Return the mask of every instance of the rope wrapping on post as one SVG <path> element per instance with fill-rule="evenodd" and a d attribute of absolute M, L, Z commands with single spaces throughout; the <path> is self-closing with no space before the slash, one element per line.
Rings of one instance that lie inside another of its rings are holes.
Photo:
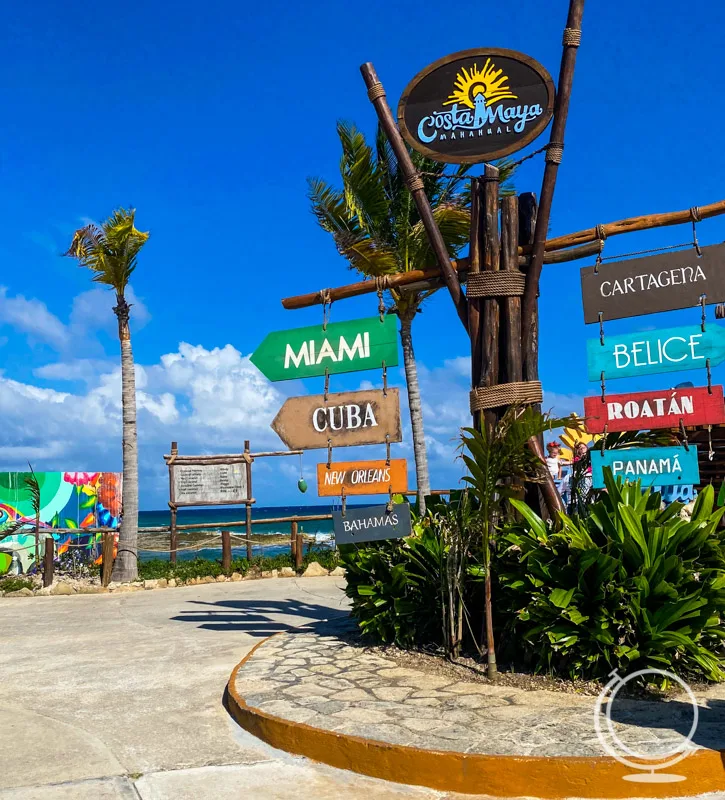
<path fill-rule="evenodd" d="M 423 179 L 417 174 L 412 176 L 408 179 L 406 181 L 408 187 L 411 192 L 414 192 L 418 190 L 422 190 L 424 188 L 424 184 Z"/>
<path fill-rule="evenodd" d="M 490 272 L 468 273 L 466 295 L 470 298 L 516 296 L 523 296 L 525 289 L 525 275 L 520 272 L 505 270 Z"/>
<path fill-rule="evenodd" d="M 476 412 L 508 405 L 517 405 L 541 403 L 543 399 L 542 387 L 540 381 L 524 381 L 497 385 L 490 387 L 478 387 L 471 390 L 470 395 L 470 408 L 472 415 Z"/>
<path fill-rule="evenodd" d="M 582 34 L 581 29 L 565 28 L 563 34 L 563 46 L 571 46 L 578 47 L 581 43 Z"/>
<path fill-rule="evenodd" d="M 564 145 L 563 143 L 551 143 L 546 146 L 546 152 L 545 161 L 556 164 L 560 164 L 562 162 Z"/>
<path fill-rule="evenodd" d="M 373 102 L 377 99 L 381 97 L 385 97 L 386 93 L 382 83 L 378 82 L 370 86 L 368 90 L 368 96 L 370 101 Z"/>

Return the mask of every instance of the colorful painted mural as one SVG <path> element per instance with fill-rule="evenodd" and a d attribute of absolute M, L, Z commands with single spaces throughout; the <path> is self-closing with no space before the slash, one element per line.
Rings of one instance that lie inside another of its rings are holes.
<path fill-rule="evenodd" d="M 122 477 L 120 473 L 106 472 L 36 472 L 41 497 L 40 526 L 42 539 L 50 533 L 56 541 L 56 556 L 61 557 L 71 546 L 86 549 L 93 560 L 99 560 L 101 534 L 83 533 L 88 528 L 117 528 L 120 520 L 122 496 Z M 0 472 L 0 575 L 10 571 L 30 572 L 34 565 L 35 517 L 30 494 L 24 481 L 30 472 Z M 9 536 L 3 537 L 3 532 L 15 527 L 19 523 L 23 524 L 22 529 Z M 56 529 L 69 529 L 69 532 L 52 532 Z"/>

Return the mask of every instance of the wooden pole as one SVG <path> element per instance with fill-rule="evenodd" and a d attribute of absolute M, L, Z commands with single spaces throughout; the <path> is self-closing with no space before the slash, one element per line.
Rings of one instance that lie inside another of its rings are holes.
<path fill-rule="evenodd" d="M 252 543 L 252 510 L 251 505 L 248 501 L 245 508 L 246 549 L 247 562 L 251 562 L 253 556 Z M 247 459 L 246 466 L 246 472 L 248 499 L 252 499 L 252 474 L 251 461 Z M 245 439 L 244 446 L 244 454 L 250 454 L 250 441 Z"/>
<path fill-rule="evenodd" d="M 291 559 L 293 564 L 296 564 L 296 531 L 297 523 L 293 520 L 290 525 L 290 537 Z"/>
<path fill-rule="evenodd" d="M 303 559 L 303 546 L 302 537 L 298 530 L 298 523 L 294 520 L 291 524 L 291 534 L 295 541 L 294 560 L 295 569 L 299 571 L 302 567 Z"/>
<path fill-rule="evenodd" d="M 499 169 L 493 165 L 485 164 L 482 180 L 482 271 L 498 271 L 500 266 L 499 222 Z M 500 318 L 499 299 L 495 297 L 488 297 L 483 300 L 481 331 L 481 346 L 482 344 L 480 387 L 491 387 L 499 384 L 499 336 Z M 496 409 L 484 410 L 483 419 L 490 440 L 492 436 L 499 416 Z"/>
<path fill-rule="evenodd" d="M 480 272 L 481 264 L 481 236 L 480 232 L 482 191 L 479 179 L 474 177 L 471 181 L 471 217 L 470 226 L 468 267 L 471 274 Z M 481 379 L 482 343 L 481 338 L 481 298 L 468 298 L 469 332 L 471 351 L 471 383 L 472 389 L 478 387 Z M 481 412 L 474 412 L 473 417 L 473 428 L 480 429 Z"/>
<path fill-rule="evenodd" d="M 538 298 L 528 320 L 522 320 L 522 327 L 528 322 L 530 328 L 534 333 L 528 340 L 522 343 L 523 369 L 523 379 L 527 381 L 539 381 L 538 362 L 538 347 L 539 343 L 538 330 Z M 545 482 L 541 484 L 530 484 L 526 498 L 529 505 L 540 505 L 539 496 L 543 498 L 545 507 L 552 519 L 556 519 L 557 513 L 565 511 L 565 507 L 551 475 L 546 468 L 545 473 Z M 519 243 L 530 243 L 533 239 L 537 221 L 538 207 L 534 193 L 524 193 L 518 197 L 519 227 Z M 540 460 L 545 461 L 542 439 L 533 436 L 528 443 L 530 449 Z M 538 403 L 534 408 L 540 412 L 542 407 Z"/>
<path fill-rule="evenodd" d="M 229 575 L 231 572 L 232 550 L 231 545 L 231 535 L 229 530 L 224 530 L 221 532 L 222 546 L 222 571 L 224 575 Z"/>
<path fill-rule="evenodd" d="M 171 563 L 177 563 L 178 534 L 177 531 L 177 508 L 175 502 L 175 491 L 173 473 L 174 468 L 173 464 L 178 454 L 178 443 L 173 440 L 171 444 L 169 470 L 170 496 L 169 504 L 170 512 L 170 539 L 169 548 L 170 552 L 169 557 Z"/>
<path fill-rule="evenodd" d="M 102 546 L 102 565 L 101 576 L 102 586 L 107 587 L 111 581 L 114 559 L 113 555 L 114 547 L 114 533 L 103 533 Z"/>
<path fill-rule="evenodd" d="M 506 297 L 502 302 L 501 345 L 501 356 L 500 371 L 504 383 L 519 382 L 523 380 L 523 366 L 521 332 L 521 297 Z M 510 195 L 501 199 L 501 270 L 519 272 L 518 257 L 519 217 L 518 199 Z"/>
<path fill-rule="evenodd" d="M 550 142 L 547 148 L 546 160 L 537 219 L 522 309 L 524 349 L 530 349 L 530 340 L 538 333 L 530 322 L 536 308 L 545 245 L 559 164 L 561 160 L 577 52 L 581 36 L 581 26 L 585 0 L 570 0 L 567 20 L 563 41 L 563 48 Z"/>
<path fill-rule="evenodd" d="M 43 586 L 47 587 L 52 585 L 54 574 L 54 562 L 55 542 L 52 536 L 48 536 L 45 540 L 44 548 L 43 571 Z"/>
<path fill-rule="evenodd" d="M 451 260 L 442 236 L 434 217 L 430 203 L 424 191 L 422 178 L 414 166 L 406 145 L 399 131 L 387 102 L 385 92 L 372 64 L 368 62 L 361 66 L 360 70 L 368 90 L 368 96 L 374 107 L 383 130 L 391 145 L 408 188 L 411 192 L 435 256 L 439 269 L 464 328 L 468 330 L 468 312 L 467 301 L 456 272 L 451 265 Z"/>

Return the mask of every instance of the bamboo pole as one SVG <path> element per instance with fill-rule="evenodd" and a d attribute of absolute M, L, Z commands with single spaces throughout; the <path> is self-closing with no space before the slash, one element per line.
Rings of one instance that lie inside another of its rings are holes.
<path fill-rule="evenodd" d="M 430 204 L 423 187 L 423 180 L 414 166 L 405 143 L 398 129 L 386 99 L 385 92 L 372 64 L 368 62 L 359 67 L 368 90 L 368 96 L 374 107 L 383 130 L 393 150 L 407 185 L 412 195 L 432 248 L 436 256 L 437 265 L 449 291 L 450 295 L 464 328 L 468 330 L 468 312 L 467 301 L 456 272 L 451 265 L 451 260 L 442 236 L 434 217 Z"/>
<path fill-rule="evenodd" d="M 481 216 L 482 256 L 482 271 L 498 271 L 500 267 L 499 210 L 499 169 L 493 165 L 485 164 L 482 179 L 482 212 Z M 491 387 L 499 384 L 499 339 L 500 317 L 499 297 L 486 297 L 483 301 L 481 332 L 481 373 L 478 385 L 482 387 Z M 490 441 L 500 414 L 497 409 L 486 409 L 482 416 Z"/>
<path fill-rule="evenodd" d="M 572 88 L 577 53 L 581 32 L 581 25 L 584 7 L 584 0 L 570 0 L 566 27 L 564 32 L 562 56 L 549 145 L 546 154 L 546 162 L 542 184 L 536 226 L 522 307 L 522 336 L 525 349 L 529 347 L 531 338 L 539 333 L 532 323 L 531 318 L 536 308 L 546 240 L 558 169 L 564 146 L 565 131 Z"/>

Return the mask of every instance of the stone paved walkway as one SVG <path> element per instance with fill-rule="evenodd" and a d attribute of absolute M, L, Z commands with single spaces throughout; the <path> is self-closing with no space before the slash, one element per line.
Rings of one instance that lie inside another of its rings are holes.
<path fill-rule="evenodd" d="M 595 698 L 547 691 L 527 691 L 475 682 L 460 682 L 397 666 L 394 661 L 366 651 L 349 636 L 350 623 L 338 623 L 300 632 L 285 632 L 264 642 L 238 672 L 236 689 L 248 705 L 278 717 L 345 734 L 427 749 L 489 754 L 556 756 L 605 756 L 594 729 Z M 692 722 L 693 709 L 686 696 L 665 703 L 616 699 L 611 710 L 617 737 L 633 751 L 654 756 L 666 754 L 682 741 Z M 725 749 L 725 687 L 716 687 L 698 699 L 700 719 L 694 745 L 715 749 Z"/>

